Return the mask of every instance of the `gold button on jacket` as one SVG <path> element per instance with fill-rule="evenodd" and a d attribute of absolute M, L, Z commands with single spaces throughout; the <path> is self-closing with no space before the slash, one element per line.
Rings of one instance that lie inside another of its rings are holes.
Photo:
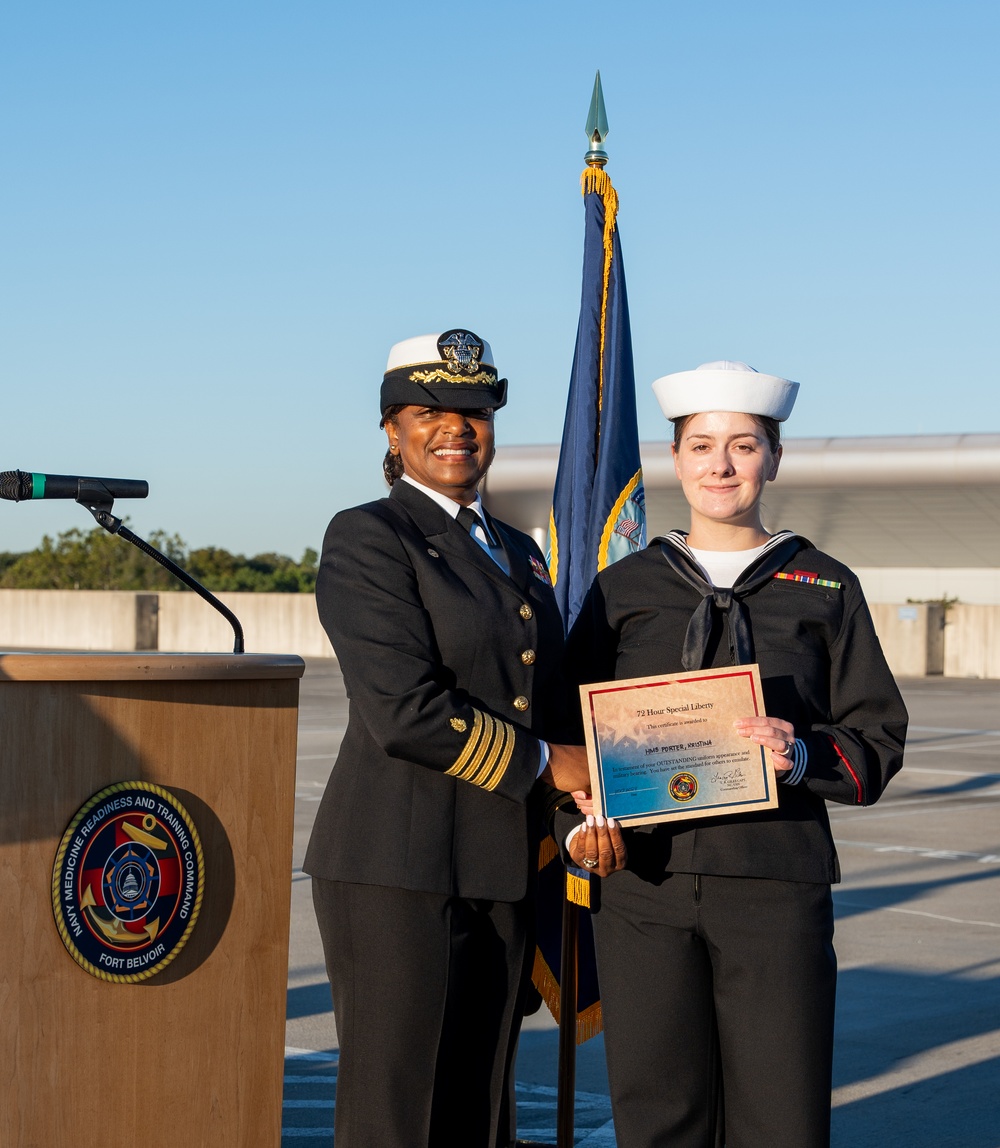
<path fill-rule="evenodd" d="M 520 606 L 519 611 L 521 618 L 527 621 L 533 617 L 533 611 L 530 605 L 525 603 Z"/>
<path fill-rule="evenodd" d="M 515 709 L 522 712 L 527 710 L 529 707 L 529 702 L 528 698 L 522 695 L 515 698 L 513 702 Z"/>
<path fill-rule="evenodd" d="M 520 656 L 522 663 L 526 665 L 531 665 L 535 663 L 536 659 L 536 652 L 532 649 L 527 649 L 522 652 Z"/>

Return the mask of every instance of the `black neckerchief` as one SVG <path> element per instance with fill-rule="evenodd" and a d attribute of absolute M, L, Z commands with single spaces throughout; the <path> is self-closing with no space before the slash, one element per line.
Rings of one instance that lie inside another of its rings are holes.
<path fill-rule="evenodd" d="M 711 634 L 714 610 L 721 610 L 726 616 L 734 664 L 748 664 L 754 660 L 753 640 L 742 598 L 768 581 L 801 549 L 812 544 L 805 539 L 788 531 L 781 531 L 771 538 L 755 561 L 746 569 L 732 588 L 717 588 L 706 580 L 704 571 L 688 546 L 684 532 L 671 531 L 668 535 L 655 539 L 666 561 L 681 578 L 703 595 L 702 601 L 693 614 L 687 628 L 682 655 L 682 665 L 685 670 L 703 669 Z"/>

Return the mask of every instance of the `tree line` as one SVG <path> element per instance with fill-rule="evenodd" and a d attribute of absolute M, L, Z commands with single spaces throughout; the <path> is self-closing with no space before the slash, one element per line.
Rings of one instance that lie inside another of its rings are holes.
<path fill-rule="evenodd" d="M 29 589 L 134 590 L 162 591 L 187 589 L 167 570 L 127 542 L 97 527 L 87 532 L 74 528 L 59 534 L 55 540 L 46 535 L 35 550 L 22 553 L 0 552 L 0 588 Z M 155 530 L 147 541 L 213 591 L 314 592 L 318 559 L 317 551 L 306 548 L 300 561 L 272 552 L 248 557 L 216 547 L 189 548 L 178 535 Z"/>

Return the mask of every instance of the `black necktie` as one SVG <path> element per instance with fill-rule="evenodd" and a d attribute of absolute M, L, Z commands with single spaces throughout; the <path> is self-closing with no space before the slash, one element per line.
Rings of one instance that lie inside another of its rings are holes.
<path fill-rule="evenodd" d="M 691 618 L 686 632 L 681 663 L 686 671 L 704 667 L 715 612 L 725 614 L 735 664 L 748 664 L 754 660 L 753 642 L 742 598 L 773 578 L 799 549 L 812 544 L 797 535 L 788 535 L 769 549 L 743 574 L 733 588 L 717 588 L 708 583 L 691 555 L 676 548 L 668 541 L 659 539 L 661 552 L 673 570 L 703 595 L 702 601 Z"/>
<path fill-rule="evenodd" d="M 482 527 L 486 537 L 488 546 L 492 550 L 497 549 L 501 546 L 487 523 L 470 507 L 462 507 L 457 514 L 457 520 L 471 536 L 476 526 Z"/>

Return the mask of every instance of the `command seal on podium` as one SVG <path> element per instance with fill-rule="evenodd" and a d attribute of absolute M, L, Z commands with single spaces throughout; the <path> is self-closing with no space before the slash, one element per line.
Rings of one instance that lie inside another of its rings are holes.
<path fill-rule="evenodd" d="M 52 906 L 61 940 L 75 961 L 93 976 L 110 982 L 133 983 L 151 977 L 165 968 L 185 945 L 196 923 L 204 894 L 204 859 L 200 839 L 191 817 L 174 795 L 158 785 L 138 780 L 113 784 L 91 797 L 76 813 L 61 840 L 52 872 Z"/>

